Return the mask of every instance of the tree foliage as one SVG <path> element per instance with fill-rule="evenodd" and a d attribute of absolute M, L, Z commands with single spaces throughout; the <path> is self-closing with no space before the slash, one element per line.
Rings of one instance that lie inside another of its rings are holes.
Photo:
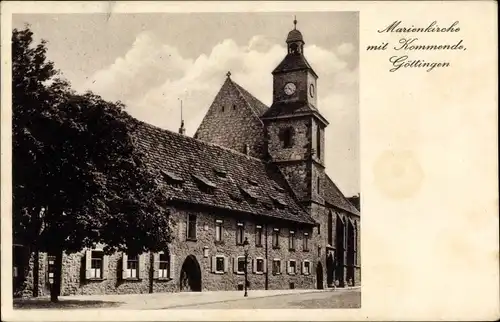
<path fill-rule="evenodd" d="M 138 122 L 125 112 L 123 104 L 108 102 L 91 93 L 79 94 L 71 90 L 70 84 L 59 77 L 59 73 L 46 57 L 47 49 L 45 40 L 34 45 L 33 34 L 28 27 L 22 30 L 14 29 L 12 37 L 12 86 L 13 204 L 14 239 L 34 245 L 41 251 L 57 253 L 64 251 L 71 253 L 98 243 L 106 244 L 105 251 L 109 253 L 118 250 L 126 250 L 132 254 L 166 249 L 171 238 L 170 219 L 165 206 L 165 197 L 159 185 L 142 161 L 142 157 L 135 149 L 133 131 Z"/>

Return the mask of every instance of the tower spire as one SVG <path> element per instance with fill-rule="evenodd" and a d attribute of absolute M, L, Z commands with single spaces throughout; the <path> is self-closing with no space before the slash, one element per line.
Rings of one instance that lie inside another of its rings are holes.
<path fill-rule="evenodd" d="M 181 125 L 179 129 L 179 133 L 183 135 L 185 134 L 184 122 L 183 117 L 183 109 L 182 100 L 180 100 L 181 116 Z"/>
<path fill-rule="evenodd" d="M 294 22 L 293 20 L 294 26 L 294 30 L 296 30 L 297 21 L 296 16 L 295 14 L 294 17 Z"/>

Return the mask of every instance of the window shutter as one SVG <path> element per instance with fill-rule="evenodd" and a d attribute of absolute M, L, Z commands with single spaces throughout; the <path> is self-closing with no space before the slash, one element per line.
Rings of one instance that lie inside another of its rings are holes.
<path fill-rule="evenodd" d="M 257 269 L 257 263 L 256 259 L 252 259 L 253 274 L 254 273 L 256 273 Z"/>
<path fill-rule="evenodd" d="M 226 256 L 224 256 L 224 272 L 227 273 L 228 271 L 229 258 Z"/>
<path fill-rule="evenodd" d="M 238 257 L 233 257 L 233 272 L 236 273 L 238 272 Z"/>
<path fill-rule="evenodd" d="M 143 274 L 145 276 L 147 276 L 147 274 L 144 274 L 145 266 L 144 264 L 145 254 L 140 254 L 138 257 L 138 272 L 137 276 L 138 278 L 142 278 Z"/>
<path fill-rule="evenodd" d="M 212 256 L 211 263 L 211 269 L 212 273 L 215 273 L 216 271 L 216 257 L 214 256 Z"/>
<path fill-rule="evenodd" d="M 86 271 L 85 275 L 86 279 L 90 279 L 91 277 L 91 257 L 92 251 L 90 250 L 86 250 L 85 253 L 85 269 L 86 267 L 85 273 Z"/>
<path fill-rule="evenodd" d="M 280 270 L 280 274 L 283 274 L 284 272 L 284 264 L 285 264 L 283 260 L 282 262 L 281 258 L 279 264 Z"/>
<path fill-rule="evenodd" d="M 291 275 L 289 274 L 291 274 L 291 270 L 290 261 L 287 261 L 287 274 Z"/>
<path fill-rule="evenodd" d="M 305 261 L 302 261 L 302 274 L 305 274 Z"/>
<path fill-rule="evenodd" d="M 175 256 L 174 254 L 170 254 L 169 272 L 169 277 L 172 279 L 176 278 L 175 277 Z"/>
<path fill-rule="evenodd" d="M 267 259 L 264 259 L 263 262 L 263 272 L 266 273 L 267 271 Z"/>
<path fill-rule="evenodd" d="M 107 279 L 108 275 L 109 267 L 109 256 L 107 255 L 103 255 L 102 276 L 103 279 Z"/>
<path fill-rule="evenodd" d="M 159 267 L 160 265 L 159 260 L 160 254 L 158 253 L 153 253 L 153 279 L 158 279 L 159 277 Z"/>
<path fill-rule="evenodd" d="M 127 277 L 127 261 L 128 257 L 126 253 L 123 253 L 122 258 L 122 279 L 126 279 Z"/>

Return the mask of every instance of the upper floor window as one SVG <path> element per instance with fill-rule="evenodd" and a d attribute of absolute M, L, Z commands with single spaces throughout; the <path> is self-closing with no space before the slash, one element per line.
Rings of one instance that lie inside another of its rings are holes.
<path fill-rule="evenodd" d="M 310 239 L 309 233 L 305 232 L 307 233 L 304 233 L 303 242 L 303 251 L 309 251 L 309 237 Z"/>
<path fill-rule="evenodd" d="M 295 231 L 291 230 L 289 232 L 289 250 L 295 250 Z"/>
<path fill-rule="evenodd" d="M 282 147 L 285 148 L 289 148 L 293 146 L 294 142 L 294 129 L 291 127 L 290 127 L 283 129 L 281 135 Z"/>
<path fill-rule="evenodd" d="M 273 248 L 279 248 L 279 228 L 275 228 L 273 229 L 272 240 L 272 244 Z"/>
<path fill-rule="evenodd" d="M 255 234 L 256 246 L 262 246 L 262 239 L 263 231 L 262 226 L 258 225 L 256 225 L 256 230 Z"/>
<path fill-rule="evenodd" d="M 238 224 L 237 222 L 236 237 L 236 244 L 238 245 L 242 245 L 244 241 L 244 224 L 240 222 Z"/>
<path fill-rule="evenodd" d="M 197 216 L 193 214 L 189 214 L 187 218 L 187 239 L 190 240 L 196 240 L 196 222 Z"/>
<path fill-rule="evenodd" d="M 215 241 L 219 242 L 222 241 L 222 231 L 223 221 L 221 220 L 216 220 L 215 225 Z"/>

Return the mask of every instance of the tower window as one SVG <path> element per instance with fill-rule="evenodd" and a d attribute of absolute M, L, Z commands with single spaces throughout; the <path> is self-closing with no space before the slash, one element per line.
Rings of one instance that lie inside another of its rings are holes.
<path fill-rule="evenodd" d="M 293 146 L 294 136 L 294 129 L 292 128 L 287 128 L 283 130 L 281 134 L 281 139 L 283 148 L 289 148 Z"/>
<path fill-rule="evenodd" d="M 320 158 L 321 158 L 321 130 L 319 126 L 317 126 L 316 131 L 316 142 L 317 148 L 316 146 L 317 153 L 317 157 Z"/>
<path fill-rule="evenodd" d="M 320 187 L 321 183 L 319 175 L 317 178 L 317 193 L 320 193 Z"/>
<path fill-rule="evenodd" d="M 290 53 L 294 54 L 297 53 L 298 53 L 298 45 L 296 43 L 292 43 L 291 45 L 290 43 Z"/>

